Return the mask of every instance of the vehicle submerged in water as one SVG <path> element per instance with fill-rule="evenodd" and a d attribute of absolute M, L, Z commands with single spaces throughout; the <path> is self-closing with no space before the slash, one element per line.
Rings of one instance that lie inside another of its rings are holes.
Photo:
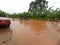
<path fill-rule="evenodd" d="M 4 26 L 9 27 L 11 23 L 10 19 L 5 17 L 0 17 L 0 27 Z"/>

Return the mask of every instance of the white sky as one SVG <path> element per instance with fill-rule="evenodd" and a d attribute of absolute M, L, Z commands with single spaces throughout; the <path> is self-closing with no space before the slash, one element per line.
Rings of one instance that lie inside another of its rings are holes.
<path fill-rule="evenodd" d="M 0 10 L 2 10 L 9 13 L 13 13 L 16 12 L 16 13 L 28 11 L 30 2 L 35 0 L 0 0 Z M 52 6 L 56 6 L 54 8 L 60 7 L 60 0 L 47 0 L 49 3 L 50 8 Z M 56 3 L 56 4 L 55 5 L 55 3 Z"/>
<path fill-rule="evenodd" d="M 60 0 L 46 0 L 49 2 L 48 5 L 49 7 L 53 7 L 53 9 L 60 8 Z"/>

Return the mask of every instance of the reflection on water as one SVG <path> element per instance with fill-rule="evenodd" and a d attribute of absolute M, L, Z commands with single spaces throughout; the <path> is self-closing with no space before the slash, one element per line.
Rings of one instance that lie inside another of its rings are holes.
<path fill-rule="evenodd" d="M 12 35 L 12 30 L 8 28 L 3 28 L 5 29 L 0 29 L 0 45 L 6 44 L 10 39 L 11 41 Z"/>

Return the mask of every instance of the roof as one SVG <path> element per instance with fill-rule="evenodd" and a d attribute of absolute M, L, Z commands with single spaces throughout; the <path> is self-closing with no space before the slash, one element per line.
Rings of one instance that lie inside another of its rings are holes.
<path fill-rule="evenodd" d="M 8 18 L 4 17 L 0 17 L 0 20 L 11 20 Z"/>

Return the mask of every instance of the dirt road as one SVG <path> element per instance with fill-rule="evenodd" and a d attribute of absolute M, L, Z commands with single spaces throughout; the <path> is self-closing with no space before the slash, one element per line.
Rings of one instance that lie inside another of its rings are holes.
<path fill-rule="evenodd" d="M 12 24 L 11 22 L 10 28 L 8 28 L 0 29 L 0 45 L 56 45 L 58 42 L 60 38 L 60 23 L 57 24 L 56 22 L 52 23 L 47 21 L 43 21 L 33 20 L 25 21 L 21 21 L 17 19 L 13 20 L 11 20 Z"/>

